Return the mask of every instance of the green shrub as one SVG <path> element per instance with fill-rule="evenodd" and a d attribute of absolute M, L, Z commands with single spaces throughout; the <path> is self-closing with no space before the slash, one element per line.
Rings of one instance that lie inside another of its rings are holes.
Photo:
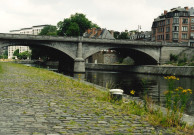
<path fill-rule="evenodd" d="M 170 54 L 170 61 L 177 61 L 178 59 L 178 55 Z"/>
<path fill-rule="evenodd" d="M 186 65 L 187 59 L 185 56 L 183 59 L 178 59 L 178 66 L 182 66 Z"/>
<path fill-rule="evenodd" d="M 191 63 L 187 66 L 194 66 L 194 63 Z"/>

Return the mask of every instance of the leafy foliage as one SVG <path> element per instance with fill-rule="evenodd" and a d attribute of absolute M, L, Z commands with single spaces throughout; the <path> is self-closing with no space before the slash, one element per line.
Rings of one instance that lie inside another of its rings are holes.
<path fill-rule="evenodd" d="M 31 52 L 27 51 L 20 53 L 19 54 L 18 59 L 26 59 L 30 57 L 31 56 Z"/>
<path fill-rule="evenodd" d="M 13 54 L 13 56 L 19 56 L 19 49 L 16 49 Z"/>
<path fill-rule="evenodd" d="M 26 59 L 30 57 L 31 57 L 31 52 L 27 51 L 20 53 L 19 54 L 19 49 L 18 49 L 14 51 L 13 56 L 17 56 L 18 59 Z M 14 58 L 15 60 L 15 57 Z"/>
<path fill-rule="evenodd" d="M 170 61 L 172 61 L 176 62 L 178 59 L 178 55 L 170 54 Z"/>
<path fill-rule="evenodd" d="M 57 27 L 58 28 L 57 35 L 64 36 L 82 36 L 86 29 L 94 27 L 99 28 L 99 26 L 98 25 L 93 23 L 89 20 L 88 19 L 84 14 L 80 13 L 77 13 L 73 15 L 72 14 L 70 18 L 65 18 L 64 21 L 62 21 L 58 22 Z"/>
<path fill-rule="evenodd" d="M 56 26 L 48 25 L 50 26 L 45 26 L 41 31 L 39 34 L 40 35 L 57 35 L 57 27 Z"/>
<path fill-rule="evenodd" d="M 128 39 L 128 33 L 124 32 L 120 32 L 122 33 L 118 36 L 118 39 Z"/>

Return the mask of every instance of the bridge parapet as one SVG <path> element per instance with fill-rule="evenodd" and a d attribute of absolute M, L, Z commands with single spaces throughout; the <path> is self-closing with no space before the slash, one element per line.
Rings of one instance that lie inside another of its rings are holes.
<path fill-rule="evenodd" d="M 133 45 L 152 46 L 160 46 L 158 47 L 165 46 L 188 46 L 188 44 L 178 43 L 159 42 L 147 41 L 141 41 L 127 40 L 109 39 L 92 38 L 76 37 L 71 37 L 53 36 L 42 36 L 38 35 L 20 34 L 16 34 L 4 33 L 0 33 L 0 39 L 8 39 L 13 40 L 11 39 L 19 40 L 23 39 L 24 40 L 30 40 L 47 41 L 52 41 L 67 42 L 83 42 L 94 43 L 111 44 L 120 44 Z"/>
<path fill-rule="evenodd" d="M 56 41 L 74 41 L 78 42 L 79 40 L 79 38 L 77 37 L 70 37 L 54 36 L 46 36 L 38 35 L 22 34 L 14 34 L 0 33 L 0 39 L 22 39 L 37 40 L 49 40 L 53 41 L 51 40 Z"/>

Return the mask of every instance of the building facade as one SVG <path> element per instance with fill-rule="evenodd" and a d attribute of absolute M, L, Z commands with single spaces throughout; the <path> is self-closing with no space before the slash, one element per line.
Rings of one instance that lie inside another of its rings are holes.
<path fill-rule="evenodd" d="M 154 21 L 152 25 L 152 41 L 158 41 L 175 42 L 184 43 L 188 43 L 190 39 L 194 39 L 194 8 L 185 7 L 183 8 L 179 7 L 171 9 L 169 12 L 166 10 L 164 10 L 164 13 L 157 17 Z"/>
<path fill-rule="evenodd" d="M 25 34 L 34 35 L 38 35 L 45 26 L 49 26 L 47 25 L 36 25 L 38 26 L 33 26 L 30 28 L 23 28 L 19 30 L 11 30 L 10 33 L 15 34 Z M 8 59 L 12 59 L 14 57 L 13 54 L 15 50 L 19 49 L 19 53 L 21 53 L 27 51 L 31 51 L 29 47 L 30 46 L 22 46 L 18 45 L 16 46 L 8 46 Z"/>
<path fill-rule="evenodd" d="M 140 31 L 142 32 L 134 31 L 130 31 L 132 32 L 128 32 L 128 39 L 133 40 L 137 40 L 150 41 L 151 39 L 151 31 Z"/>

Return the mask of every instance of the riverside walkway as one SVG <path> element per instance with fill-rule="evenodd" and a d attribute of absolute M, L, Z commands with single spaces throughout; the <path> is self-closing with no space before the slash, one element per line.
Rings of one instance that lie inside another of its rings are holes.
<path fill-rule="evenodd" d="M 102 92 L 91 86 L 89 86 L 65 77 L 56 73 L 31 67 L 24 67 L 26 66 L 7 63 L 0 63 L 3 70 L 0 74 L 0 135 L 72 135 L 76 134 L 81 135 L 108 135 L 137 134 L 141 135 L 159 134 L 168 133 L 167 129 L 157 129 L 146 122 L 142 120 L 140 116 L 135 115 L 124 112 L 122 110 L 119 106 L 103 100 L 98 100 L 97 96 L 103 96 Z"/>

